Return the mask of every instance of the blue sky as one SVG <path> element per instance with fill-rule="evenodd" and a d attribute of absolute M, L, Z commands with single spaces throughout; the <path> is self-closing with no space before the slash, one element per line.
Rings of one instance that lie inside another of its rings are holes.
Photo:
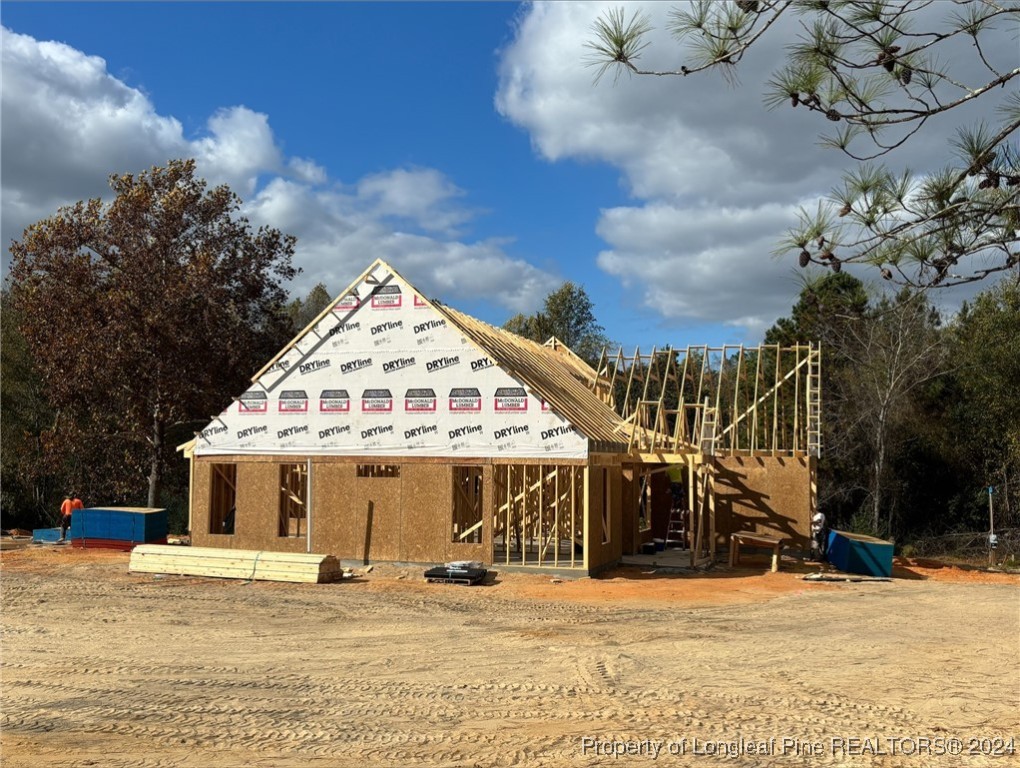
<path fill-rule="evenodd" d="M 106 193 L 106 174 L 141 170 L 175 156 L 193 155 L 210 181 L 227 181 L 245 200 L 249 218 L 299 235 L 297 295 L 321 280 L 336 292 L 377 256 L 387 259 L 426 293 L 499 325 L 514 311 L 531 311 L 564 279 L 584 284 L 610 337 L 628 346 L 753 341 L 792 303 L 799 288 L 792 261 L 777 261 L 768 254 L 803 205 L 831 187 L 843 159 L 815 146 L 817 125 L 786 113 L 766 113 L 760 106 L 761 83 L 781 57 L 782 38 L 746 61 L 744 80 L 736 89 L 711 76 L 688 82 L 631 80 L 593 85 L 582 45 L 602 4 L 416 3 L 3 3 L 3 241 L 65 202 Z M 669 65 L 676 49 L 668 40 L 657 39 L 649 63 Z M 659 22 L 666 5 L 645 6 Z"/>

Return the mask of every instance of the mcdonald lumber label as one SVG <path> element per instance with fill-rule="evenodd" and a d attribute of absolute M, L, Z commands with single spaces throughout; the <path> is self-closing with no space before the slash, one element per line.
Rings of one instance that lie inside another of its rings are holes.
<path fill-rule="evenodd" d="M 386 389 L 368 389 L 363 392 L 362 399 L 362 412 L 367 413 L 390 413 L 393 409 L 393 399 L 390 390 Z"/>
<path fill-rule="evenodd" d="M 494 408 L 496 412 L 526 412 L 528 397 L 525 389 L 517 387 L 501 387 L 496 390 L 494 400 Z"/>
<path fill-rule="evenodd" d="M 372 293 L 371 302 L 372 309 L 383 309 L 390 310 L 399 309 L 402 305 L 402 296 L 400 288 L 398 285 L 391 283 L 379 287 Z"/>
<path fill-rule="evenodd" d="M 480 391 L 476 388 L 455 388 L 450 390 L 449 399 L 449 410 L 452 412 L 480 412 L 482 408 L 482 399 Z"/>
<path fill-rule="evenodd" d="M 246 414 L 264 414 L 267 412 L 268 400 L 266 393 L 261 391 L 255 391 L 249 390 L 242 395 L 238 402 L 239 409 L 239 413 Z"/>
<path fill-rule="evenodd" d="M 360 300 L 356 294 L 350 293 L 341 298 L 333 307 L 333 311 L 339 313 L 346 313 L 358 309 L 361 305 Z"/>
<path fill-rule="evenodd" d="M 322 413 L 350 413 L 350 399 L 347 390 L 341 389 L 335 390 L 324 390 L 320 393 L 319 410 Z"/>
<path fill-rule="evenodd" d="M 435 413 L 437 400 L 434 390 L 425 388 L 420 389 L 408 389 L 405 395 L 405 412 L 418 413 Z"/>
<path fill-rule="evenodd" d="M 280 392 L 279 401 L 279 413 L 305 413 L 308 409 L 308 399 L 305 390 L 288 390 Z"/>

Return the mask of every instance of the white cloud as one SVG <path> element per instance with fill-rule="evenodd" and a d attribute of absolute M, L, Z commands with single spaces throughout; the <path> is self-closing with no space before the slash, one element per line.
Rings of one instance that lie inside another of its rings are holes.
<path fill-rule="evenodd" d="M 187 139 L 178 120 L 159 114 L 149 97 L 108 73 L 105 61 L 61 43 L 45 42 L 2 28 L 2 211 L 4 243 L 20 236 L 25 226 L 80 198 L 109 195 L 108 174 L 139 171 L 177 157 L 196 157 L 200 172 L 211 183 L 227 183 L 247 201 L 244 210 L 255 224 L 274 226 L 299 237 L 294 263 L 304 271 L 292 288 L 300 294 L 320 280 L 338 291 L 376 256 L 389 260 L 433 297 L 489 300 L 515 311 L 533 311 L 559 282 L 553 275 L 505 252 L 505 241 L 466 242 L 458 230 L 476 214 L 461 203 L 466 193 L 438 170 L 425 168 L 383 170 L 347 185 L 329 177 L 325 168 L 309 158 L 285 156 L 272 130 L 268 115 L 240 106 L 224 107 L 211 116 L 202 135 Z"/>
<path fill-rule="evenodd" d="M 327 174 L 325 169 L 310 159 L 304 158 L 293 157 L 288 160 L 288 167 L 295 178 L 312 185 L 322 184 L 327 181 Z"/>
<path fill-rule="evenodd" d="M 260 173 L 280 173 L 283 165 L 280 150 L 277 146 L 266 115 L 241 106 L 220 109 L 208 120 L 209 135 L 192 142 L 190 151 L 199 163 L 203 173 L 211 180 L 227 183 L 236 192 L 244 198 L 254 193 Z"/>
<path fill-rule="evenodd" d="M 2 28 L 2 145 L 3 240 L 7 243 L 32 221 L 51 212 L 57 205 L 104 192 L 107 175 L 116 171 L 137 170 L 187 152 L 179 121 L 158 115 L 145 95 L 107 74 L 105 61 L 60 43 L 44 42 Z"/>
<path fill-rule="evenodd" d="M 359 196 L 373 213 L 380 216 L 409 220 L 421 228 L 437 232 L 452 233 L 472 216 L 471 212 L 457 206 L 454 201 L 464 196 L 464 192 L 437 170 L 428 168 L 396 169 L 368 176 L 359 181 L 357 187 Z"/>
<path fill-rule="evenodd" d="M 598 266 L 635 292 L 644 306 L 676 325 L 708 321 L 738 325 L 753 333 L 789 309 L 801 286 L 792 275 L 793 259 L 778 261 L 770 254 L 791 224 L 800 205 L 810 205 L 836 185 L 849 160 L 841 153 L 819 146 L 817 137 L 826 127 L 793 108 L 766 111 L 762 104 L 765 82 L 780 65 L 800 17 L 785 18 L 751 50 L 739 66 L 740 83 L 732 87 L 715 74 L 659 78 L 622 75 L 615 85 L 610 71 L 597 86 L 584 43 L 592 37 L 591 25 L 605 9 L 622 5 L 616 2 L 534 3 L 520 16 L 514 39 L 501 53 L 496 109 L 530 136 L 536 154 L 550 161 L 569 160 L 606 163 L 617 169 L 634 203 L 602 210 L 596 230 L 609 247 L 597 256 Z M 671 3 L 624 4 L 628 18 L 640 7 L 654 27 L 639 64 L 648 70 L 678 70 L 682 49 L 666 32 Z M 896 162 L 923 168 L 948 161 L 945 138 L 952 126 L 932 127 L 896 155 Z M 924 13 L 943 14 L 937 6 Z"/>
<path fill-rule="evenodd" d="M 372 259 L 381 258 L 389 262 L 428 296 L 447 301 L 489 299 L 514 311 L 534 311 L 547 294 L 558 286 L 560 281 L 547 272 L 506 254 L 501 241 L 487 240 L 475 242 L 441 239 L 425 234 L 394 230 L 372 210 L 365 210 L 361 198 L 333 188 L 314 189 L 304 184 L 278 178 L 271 181 L 245 207 L 245 212 L 255 224 L 268 224 L 299 234 L 305 272 L 297 283 L 304 288 L 321 281 L 334 290 L 346 286 Z"/>
<path fill-rule="evenodd" d="M 796 219 L 796 204 L 811 192 L 823 192 L 838 159 L 815 146 L 814 125 L 794 124 L 785 114 L 763 115 L 760 103 L 761 79 L 754 61 L 745 62 L 753 77 L 735 88 L 710 75 L 680 80 L 623 76 L 614 87 L 611 73 L 595 86 L 593 69 L 584 65 L 591 23 L 607 5 L 591 3 L 538 3 L 521 19 L 514 42 L 503 53 L 496 104 L 500 112 L 530 134 L 536 152 L 550 160 L 574 159 L 606 162 L 618 168 L 636 204 L 602 210 L 596 230 L 609 247 L 597 256 L 598 266 L 637 292 L 644 307 L 670 321 L 728 323 L 756 330 L 788 309 L 799 287 L 786 269 L 770 255 L 778 238 Z M 651 68 L 676 68 L 670 56 L 680 50 L 665 32 L 654 33 L 642 63 Z M 656 4 L 644 6 L 658 31 L 665 27 L 668 5 Z"/>
<path fill-rule="evenodd" d="M 641 292 L 642 305 L 667 319 L 735 325 L 758 331 L 790 307 L 789 297 L 800 288 L 787 269 L 770 256 L 776 232 L 796 222 L 796 206 L 768 203 L 756 208 L 709 206 L 682 207 L 660 202 L 641 207 L 621 207 L 602 211 L 597 232 L 611 248 L 599 254 L 598 261 L 600 268 Z"/>

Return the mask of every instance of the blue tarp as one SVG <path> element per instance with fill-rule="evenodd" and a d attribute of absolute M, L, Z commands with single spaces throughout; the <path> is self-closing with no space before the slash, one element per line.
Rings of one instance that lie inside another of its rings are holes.
<path fill-rule="evenodd" d="M 60 528 L 48 528 L 46 529 L 37 529 L 33 530 L 32 541 L 36 543 L 49 543 L 58 542 L 60 535 Z"/>
<path fill-rule="evenodd" d="M 829 563 L 846 573 L 885 577 L 891 577 L 894 545 L 890 542 L 867 536 L 833 530 L 829 532 L 827 558 Z"/>
<path fill-rule="evenodd" d="M 133 542 L 149 542 L 166 538 L 168 531 L 167 514 L 165 509 L 109 508 L 90 508 L 74 512 L 70 532 L 70 539 L 103 539 Z"/>

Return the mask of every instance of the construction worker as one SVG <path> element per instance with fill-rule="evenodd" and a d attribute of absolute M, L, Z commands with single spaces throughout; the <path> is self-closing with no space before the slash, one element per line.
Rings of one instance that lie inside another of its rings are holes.
<path fill-rule="evenodd" d="M 827 542 L 826 519 L 825 515 L 821 511 L 817 510 L 812 514 L 810 523 L 811 531 L 811 539 L 812 559 L 817 562 L 826 562 L 827 556 Z"/>
<path fill-rule="evenodd" d="M 68 528 L 70 527 L 74 508 L 74 503 L 71 494 L 66 494 L 60 508 L 61 521 L 60 526 L 60 535 L 59 542 L 65 541 Z"/>
<path fill-rule="evenodd" d="M 59 541 L 65 541 L 68 528 L 70 527 L 73 513 L 84 508 L 81 499 L 71 494 L 67 494 L 64 498 L 61 508 L 61 533 Z"/>

